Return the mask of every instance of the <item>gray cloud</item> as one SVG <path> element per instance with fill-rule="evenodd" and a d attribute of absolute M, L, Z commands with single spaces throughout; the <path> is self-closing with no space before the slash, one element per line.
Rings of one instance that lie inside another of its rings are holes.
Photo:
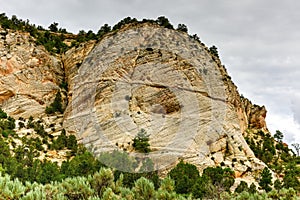
<path fill-rule="evenodd" d="M 292 109 L 294 116 L 295 121 L 300 125 L 300 92 L 299 92 L 295 94 L 293 94 L 292 103 Z"/>
<path fill-rule="evenodd" d="M 82 29 L 87 30 L 91 29 L 96 31 L 105 23 L 114 24 L 123 18 L 129 16 L 139 18 L 156 18 L 162 15 L 167 16 L 173 24 L 183 23 L 187 25 L 191 34 L 197 33 L 202 41 L 209 46 L 214 45 L 218 47 L 221 58 L 241 93 L 250 98 L 254 103 L 266 105 L 269 112 L 267 119 L 270 130 L 280 129 L 287 134 L 287 141 L 295 140 L 300 144 L 300 136 L 296 136 L 300 131 L 300 103 L 299 93 L 300 83 L 299 79 L 300 75 L 300 44 L 300 2 L 292 0 L 242 0 L 231 0 L 227 1 L 213 0 L 150 0 L 112 0 L 108 1 L 100 0 L 51 0 L 29 0 L 25 1 L 11 0 L 0 0 L 0 12 L 4 12 L 10 15 L 15 14 L 22 19 L 30 19 L 33 23 L 42 25 L 46 27 L 55 21 L 72 32 L 77 32 Z"/>

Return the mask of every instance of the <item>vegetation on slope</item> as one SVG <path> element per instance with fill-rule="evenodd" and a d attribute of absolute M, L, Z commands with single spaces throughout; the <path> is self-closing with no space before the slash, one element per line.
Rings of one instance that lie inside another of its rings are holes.
<path fill-rule="evenodd" d="M 131 158 L 126 152 L 116 151 L 109 153 L 104 153 L 97 159 L 85 148 L 77 142 L 76 137 L 72 135 L 68 136 L 62 128 L 60 135 L 54 137 L 45 130 L 42 120 L 35 120 L 31 117 L 27 120 L 19 118 L 18 129 L 26 128 L 34 130 L 34 134 L 19 136 L 16 132 L 16 120 L 8 116 L 4 111 L 0 109 L 0 149 L 0 198 L 9 199 L 122 199 L 192 199 L 196 198 L 203 199 L 243 199 L 251 198 L 270 199 L 277 198 L 296 199 L 298 188 L 297 184 L 291 183 L 291 179 L 283 178 L 283 184 L 276 180 L 273 188 L 272 183 L 272 178 L 268 169 L 263 170 L 259 183 L 260 189 L 253 184 L 249 186 L 242 181 L 233 194 L 230 189 L 235 182 L 232 169 L 219 166 L 206 168 L 201 175 L 194 165 L 180 161 L 176 167 L 169 172 L 167 177 L 163 179 L 159 178 L 157 173 L 154 169 L 152 161 L 146 158 L 139 159 Z M 66 150 L 67 158 L 61 165 L 48 159 L 40 160 L 40 154 L 50 150 Z M 144 152 L 149 149 L 146 132 L 141 130 L 135 139 L 139 143 L 137 151 Z M 109 166 L 118 166 L 115 168 L 107 168 L 103 163 Z M 287 172 L 287 177 L 296 175 Z M 258 189 L 267 191 L 258 193 Z"/>
<path fill-rule="evenodd" d="M 273 138 L 269 133 L 265 133 L 260 130 L 254 133 L 250 133 L 254 130 L 248 130 L 248 135 L 245 139 L 249 146 L 252 150 L 257 158 L 258 158 L 268 165 L 268 167 L 282 178 L 275 183 L 277 188 L 285 187 L 287 188 L 291 187 L 296 190 L 300 191 L 300 166 L 299 168 L 300 162 L 300 157 L 295 154 L 283 141 L 283 133 L 277 130 Z M 267 186 L 264 186 L 269 190 L 271 189 Z"/>
<path fill-rule="evenodd" d="M 108 24 L 104 24 L 95 34 L 92 30 L 87 31 L 81 30 L 76 34 L 68 33 L 65 28 L 59 28 L 57 22 L 54 22 L 46 29 L 41 26 L 36 26 L 35 24 L 31 24 L 28 19 L 25 21 L 21 19 L 18 19 L 16 15 L 12 15 L 9 19 L 4 12 L 0 16 L 0 26 L 5 29 L 24 31 L 30 33 L 31 36 L 35 38 L 36 45 L 42 45 L 51 53 L 60 54 L 64 53 L 69 49 L 75 46 L 78 47 L 81 43 L 86 42 L 90 40 L 94 40 L 99 41 L 108 33 L 115 32 L 122 28 L 124 25 L 131 24 L 147 23 L 151 23 L 170 29 L 174 29 L 174 26 L 170 23 L 169 19 L 164 16 L 159 16 L 156 20 L 148 19 L 144 19 L 139 21 L 135 18 L 127 17 L 123 19 L 112 27 Z M 188 27 L 184 24 L 178 24 L 176 30 L 183 32 L 188 33 Z M 217 47 L 214 45 L 207 50 L 216 57 L 219 57 Z M 201 43 L 199 36 L 196 34 L 190 35 L 190 37 Z"/>
<path fill-rule="evenodd" d="M 64 111 L 62 103 L 62 97 L 60 92 L 59 90 L 56 94 L 54 101 L 48 106 L 46 107 L 45 112 L 47 114 L 53 114 L 57 112 L 62 114 Z"/>

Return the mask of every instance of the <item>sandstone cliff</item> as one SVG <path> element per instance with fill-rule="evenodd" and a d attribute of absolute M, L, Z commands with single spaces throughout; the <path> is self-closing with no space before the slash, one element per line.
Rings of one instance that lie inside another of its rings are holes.
<path fill-rule="evenodd" d="M 264 108 L 252 106 L 251 102 L 240 97 L 236 87 L 231 80 L 218 58 L 214 57 L 204 45 L 182 32 L 167 29 L 151 24 L 136 24 L 124 28 L 103 38 L 84 59 L 77 73 L 72 72 L 68 78 L 72 95 L 66 112 L 64 125 L 69 133 L 74 134 L 97 155 L 104 151 L 111 151 L 115 149 L 125 150 L 134 156 L 140 157 L 132 148 L 132 140 L 142 128 L 150 135 L 150 143 L 152 151 L 148 156 L 153 159 L 158 170 L 162 172 L 174 166 L 181 158 L 198 166 L 200 170 L 209 166 L 222 165 L 232 167 L 236 173 L 236 177 L 246 176 L 258 170 L 262 169 L 265 165 L 255 157 L 243 138 L 243 134 L 248 127 L 265 128 L 264 116 L 265 118 Z M 71 53 L 66 54 L 65 60 L 71 60 L 72 56 L 78 57 L 74 48 Z M 75 61 L 66 69 L 76 70 Z M 86 52 L 90 51 L 93 45 L 87 45 Z M 76 51 L 82 55 L 83 50 Z"/>
<path fill-rule="evenodd" d="M 55 94 L 59 89 L 59 85 L 62 81 L 64 77 L 64 70 L 62 66 L 60 57 L 49 54 L 42 46 L 35 45 L 34 39 L 27 33 L 17 31 L 5 30 L 0 27 L 0 104 L 3 109 L 11 115 L 15 117 L 20 117 L 39 116 L 44 113 L 45 107 L 52 101 L 55 96 Z"/>
<path fill-rule="evenodd" d="M 254 105 L 248 100 L 240 96 L 236 87 L 218 58 L 212 55 L 205 45 L 182 32 L 163 28 L 149 23 L 128 25 L 117 32 L 106 35 L 100 42 L 90 41 L 68 51 L 63 56 L 51 55 L 43 47 L 35 45 L 33 38 L 28 33 L 9 31 L 1 29 L 0 50 L 0 105 L 6 112 L 15 117 L 44 116 L 45 107 L 52 102 L 61 82 L 66 79 L 68 83 L 68 107 L 64 115 L 64 126 L 70 134 L 75 134 L 79 140 L 87 146 L 97 155 L 104 151 L 110 151 L 114 149 L 124 150 L 137 157 L 143 156 L 135 153 L 132 147 L 132 140 L 142 128 L 150 135 L 150 143 L 152 151 L 148 156 L 154 160 L 157 168 L 162 174 L 182 159 L 198 166 L 201 171 L 204 167 L 220 165 L 231 167 L 235 172 L 237 177 L 251 177 L 264 167 L 264 163 L 258 160 L 246 143 L 243 136 L 248 128 L 267 131 L 265 120 L 266 112 L 265 108 Z"/>

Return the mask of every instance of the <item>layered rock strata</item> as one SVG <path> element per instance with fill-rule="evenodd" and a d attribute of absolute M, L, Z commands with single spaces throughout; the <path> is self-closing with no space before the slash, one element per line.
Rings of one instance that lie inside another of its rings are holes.
<path fill-rule="evenodd" d="M 57 91 L 59 90 L 59 84 L 62 82 L 64 74 L 64 70 L 59 57 L 50 54 L 41 46 L 37 46 L 31 36 L 27 33 L 15 31 L 5 30 L 0 28 L 0 104 L 2 108 L 12 116 L 17 117 L 27 117 L 32 116 L 37 117 L 44 113 L 46 105 L 49 105 L 53 100 Z"/>
<path fill-rule="evenodd" d="M 243 134 L 248 128 L 267 131 L 265 120 L 266 112 L 264 107 L 253 105 L 248 99 L 240 97 L 237 89 L 219 59 L 211 54 L 205 45 L 182 32 L 163 28 L 159 26 L 145 23 L 127 26 L 116 32 L 108 34 L 99 42 L 91 41 L 71 49 L 61 56 L 52 55 L 42 47 L 35 45 L 34 39 L 27 33 L 0 29 L 0 107 L 14 117 L 41 117 L 45 115 L 45 107 L 53 101 L 56 92 L 60 90 L 59 85 L 65 79 L 68 83 L 68 96 L 69 104 L 64 116 L 64 126 L 69 134 L 75 134 L 79 140 L 92 150 L 95 155 L 99 155 L 103 152 L 110 152 L 116 149 L 127 152 L 134 157 L 150 157 L 154 161 L 156 169 L 163 174 L 175 165 L 181 159 L 194 164 L 201 170 L 209 166 L 227 166 L 233 168 L 237 177 L 253 177 L 253 173 L 262 169 L 265 165 L 255 157 L 243 138 Z M 132 146 L 132 139 L 143 129 L 149 134 L 151 153 L 146 155 L 137 153 Z"/>
<path fill-rule="evenodd" d="M 132 147 L 132 140 L 142 128 L 149 134 L 151 151 L 147 156 L 153 160 L 157 170 L 164 171 L 172 167 L 181 159 L 199 166 L 200 171 L 208 166 L 225 165 L 233 167 L 236 172 L 236 176 L 242 176 L 250 171 L 263 168 L 264 164 L 257 159 L 246 143 L 242 134 L 248 125 L 249 114 L 244 112 L 245 106 L 238 93 L 236 87 L 231 81 L 224 67 L 216 57 L 212 56 L 206 47 L 201 43 L 191 38 L 185 33 L 156 26 L 152 24 L 141 24 L 143 25 L 128 26 L 117 32 L 107 36 L 99 42 L 84 60 L 77 73 L 74 77 L 70 77 L 74 87 L 68 108 L 65 114 L 65 127 L 69 133 L 74 134 L 97 155 L 117 149 L 128 152 L 132 155 L 138 157 L 143 155 L 136 153 Z"/>

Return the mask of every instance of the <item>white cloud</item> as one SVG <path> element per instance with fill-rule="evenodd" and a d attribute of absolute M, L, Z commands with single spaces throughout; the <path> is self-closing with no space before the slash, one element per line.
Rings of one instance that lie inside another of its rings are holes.
<path fill-rule="evenodd" d="M 269 129 L 273 134 L 277 131 L 275 130 L 280 130 L 283 134 L 284 132 L 284 139 L 282 139 L 290 145 L 293 143 L 299 143 L 300 139 L 300 133 L 299 135 L 300 125 L 296 122 L 295 122 L 293 117 L 290 115 L 284 115 L 280 113 L 269 113 L 268 117 L 267 118 L 267 124 L 269 128 Z"/>
<path fill-rule="evenodd" d="M 292 100 L 291 98 L 292 106 L 292 110 L 295 122 L 299 124 L 300 124 L 300 91 L 297 92 L 299 93 L 294 93 L 293 96 Z M 298 134 L 300 135 L 300 133 L 298 130 Z"/>

